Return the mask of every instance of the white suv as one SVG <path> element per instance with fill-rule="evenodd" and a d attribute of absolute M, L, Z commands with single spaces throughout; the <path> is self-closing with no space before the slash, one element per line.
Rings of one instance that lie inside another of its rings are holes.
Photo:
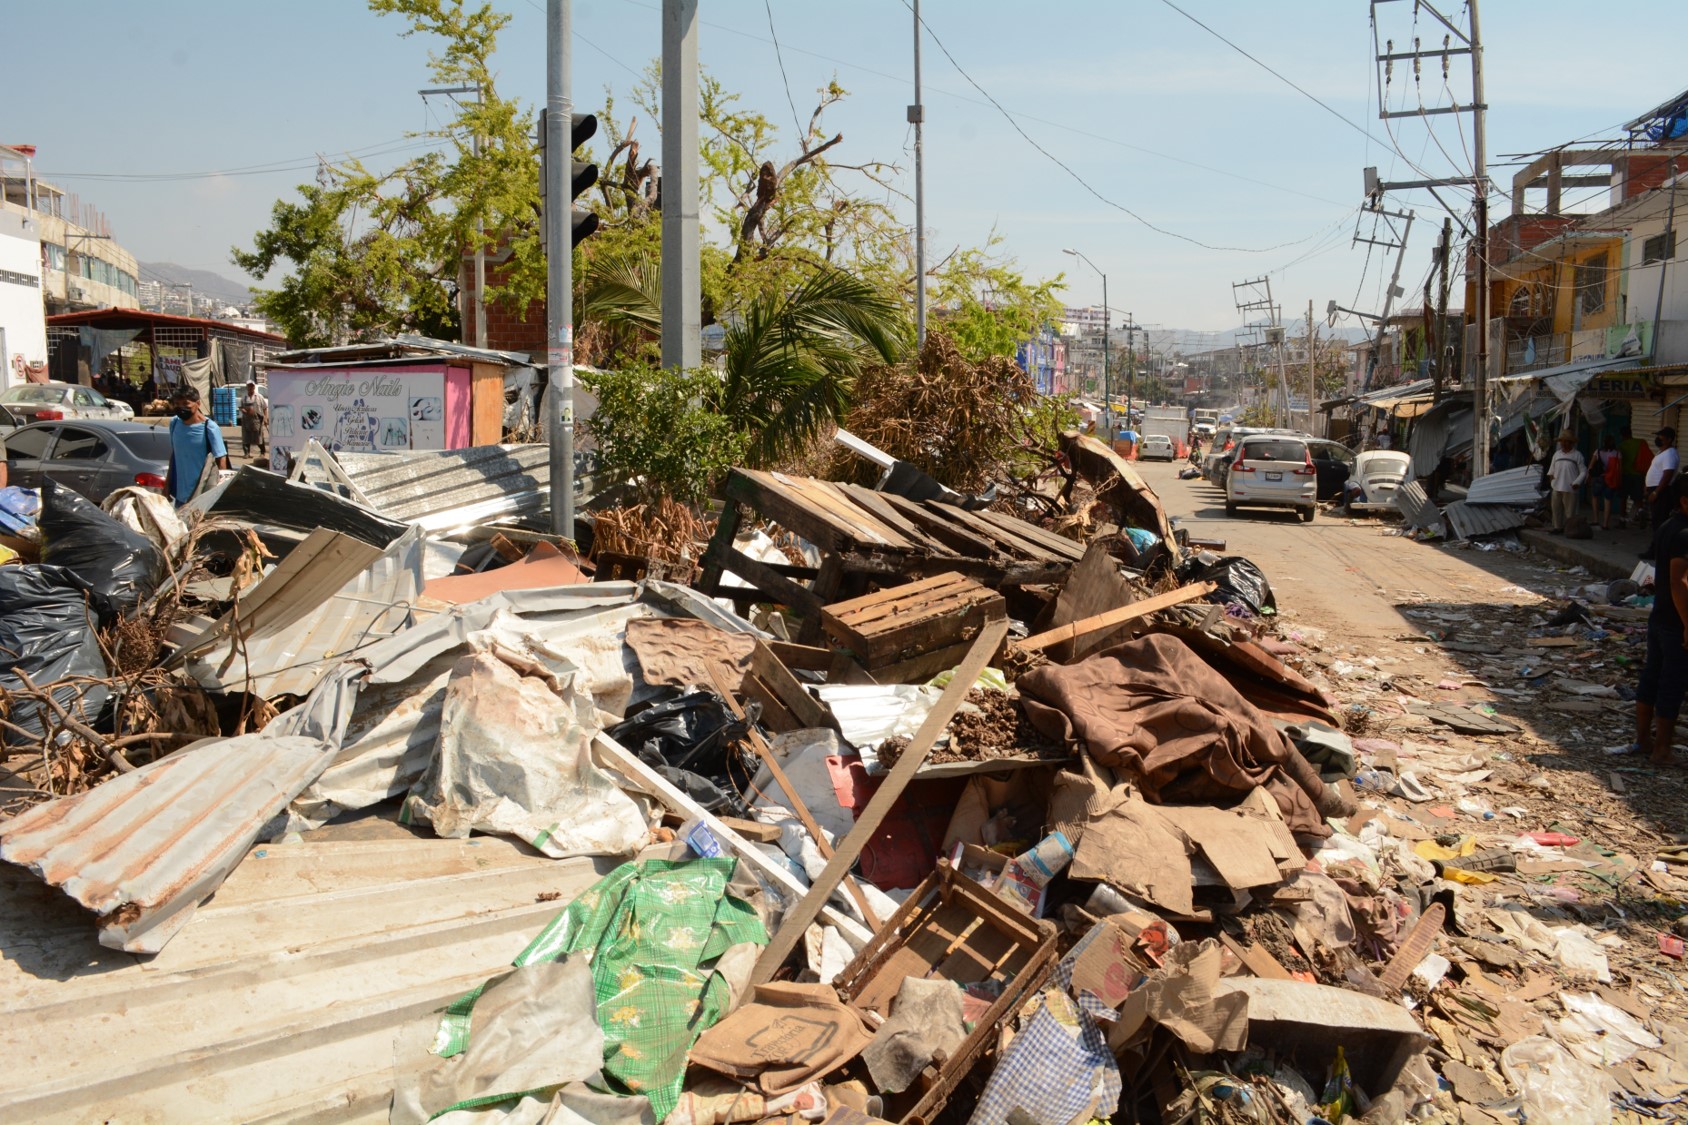
<path fill-rule="evenodd" d="M 1234 516 L 1239 506 L 1294 508 L 1304 522 L 1311 522 L 1316 515 L 1317 473 L 1306 440 L 1298 437 L 1279 435 L 1253 435 L 1245 437 L 1232 452 L 1225 483 L 1227 515 Z"/>

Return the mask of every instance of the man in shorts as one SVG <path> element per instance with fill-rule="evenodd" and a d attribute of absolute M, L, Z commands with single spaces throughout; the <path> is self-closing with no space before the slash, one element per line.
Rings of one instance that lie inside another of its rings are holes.
<path fill-rule="evenodd" d="M 1671 763 L 1675 729 L 1688 684 L 1688 480 L 1678 476 L 1667 485 L 1675 509 L 1656 531 L 1651 552 L 1655 563 L 1654 602 L 1647 626 L 1646 658 L 1636 690 L 1636 748 L 1649 750 L 1651 763 L 1660 767 Z"/>

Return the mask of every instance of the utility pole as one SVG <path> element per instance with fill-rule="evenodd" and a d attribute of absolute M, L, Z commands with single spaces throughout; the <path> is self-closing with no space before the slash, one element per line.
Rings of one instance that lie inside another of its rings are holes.
<path fill-rule="evenodd" d="M 1265 344 L 1276 348 L 1278 371 L 1278 399 L 1282 413 L 1268 408 L 1273 420 L 1287 422 L 1289 418 L 1289 394 L 1283 354 L 1283 330 L 1280 318 L 1280 307 L 1273 301 L 1270 278 L 1266 277 L 1233 284 L 1234 301 L 1238 312 L 1245 318 L 1245 325 L 1251 314 L 1266 313 L 1267 323 L 1263 326 L 1247 326 L 1251 331 L 1263 327 Z M 1265 397 L 1269 403 L 1272 397 L 1269 391 Z"/>
<path fill-rule="evenodd" d="M 1307 432 L 1316 436 L 1315 425 L 1315 398 L 1316 368 L 1315 359 L 1317 347 L 1316 327 L 1313 317 L 1313 301 L 1309 299 L 1305 325 L 1307 334 L 1308 360 L 1308 423 Z"/>
<path fill-rule="evenodd" d="M 701 303 L 698 183 L 697 0 L 663 0 L 662 11 L 662 283 L 661 358 L 664 368 L 695 368 L 701 364 Z"/>
<path fill-rule="evenodd" d="M 1656 360 L 1660 334 L 1660 321 L 1669 260 L 1674 256 L 1675 237 L 1674 232 L 1674 220 L 1676 192 L 1677 159 L 1673 156 L 1669 165 L 1668 181 L 1670 185 L 1670 196 L 1666 224 L 1663 234 L 1664 245 L 1659 262 L 1660 277 L 1657 289 L 1654 315 L 1650 333 L 1649 360 Z"/>
<path fill-rule="evenodd" d="M 1111 383 L 1109 365 L 1111 311 L 1108 304 L 1107 275 L 1084 254 L 1074 248 L 1064 248 L 1063 253 L 1073 256 L 1087 264 L 1101 276 L 1103 300 L 1102 353 L 1104 411 L 1104 430 L 1110 443 L 1113 439 L 1114 431 L 1112 412 Z"/>
<path fill-rule="evenodd" d="M 478 213 L 475 222 L 475 237 L 473 275 L 473 289 L 474 293 L 472 313 L 474 330 L 473 340 L 476 347 L 486 348 L 485 266 L 484 221 Z M 418 90 L 419 95 L 425 99 L 431 95 L 453 95 L 470 92 L 475 93 L 477 108 L 485 104 L 481 83 L 476 81 L 456 86 Z M 483 141 L 478 119 L 473 137 L 473 152 L 477 160 L 482 154 Z"/>
<path fill-rule="evenodd" d="M 923 128 L 924 114 L 921 90 L 921 49 L 922 27 L 920 12 L 920 0 L 913 0 L 914 48 L 914 103 L 907 108 L 907 119 L 914 131 L 915 193 L 916 310 L 918 347 L 924 347 L 926 333 L 926 284 L 923 167 Z"/>
<path fill-rule="evenodd" d="M 571 193 L 568 189 L 571 173 L 571 0 L 547 0 L 547 78 L 546 151 L 551 155 L 546 164 L 546 195 L 547 310 L 546 361 L 548 374 L 549 474 L 552 532 L 573 542 L 574 538 L 574 409 Z"/>
<path fill-rule="evenodd" d="M 1447 337 L 1447 309 L 1450 285 L 1450 265 L 1452 242 L 1452 218 L 1444 217 L 1441 237 L 1437 252 L 1437 261 L 1440 272 L 1436 308 L 1435 337 L 1437 350 L 1433 362 L 1433 403 L 1439 403 L 1442 395 L 1447 373 L 1447 357 L 1453 350 Z"/>
<path fill-rule="evenodd" d="M 1448 30 L 1439 49 L 1423 49 L 1415 36 L 1412 51 L 1395 52 L 1391 39 L 1375 57 L 1379 66 L 1378 94 L 1380 119 L 1471 113 L 1473 121 L 1473 160 L 1470 178 L 1460 176 L 1385 184 L 1377 179 L 1375 167 L 1366 169 L 1368 195 L 1377 201 L 1385 191 L 1427 188 L 1434 194 L 1438 187 L 1469 185 L 1473 195 L 1475 227 L 1473 234 L 1475 308 L 1466 311 L 1475 318 L 1473 479 L 1487 474 L 1489 465 L 1489 391 L 1490 331 L 1488 179 L 1486 169 L 1486 119 L 1478 0 L 1467 0 L 1468 28 L 1462 29 L 1440 12 L 1431 0 L 1414 0 L 1412 7 L 1415 20 L 1420 12 L 1426 13 Z M 1423 58 L 1439 59 L 1446 84 L 1451 58 L 1468 54 L 1471 66 L 1472 100 L 1470 104 L 1389 110 L 1387 89 L 1396 61 L 1411 61 L 1416 83 Z M 1371 0 L 1374 43 L 1378 6 L 1392 0 Z"/>

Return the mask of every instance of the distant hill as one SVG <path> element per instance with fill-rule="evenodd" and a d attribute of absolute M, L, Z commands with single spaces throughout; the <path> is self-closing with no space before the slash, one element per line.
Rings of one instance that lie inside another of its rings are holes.
<path fill-rule="evenodd" d="M 232 304 L 242 304 L 250 299 L 249 286 L 211 271 L 191 268 L 168 262 L 139 262 L 143 278 L 177 284 L 191 285 L 195 293 L 209 295 Z"/>

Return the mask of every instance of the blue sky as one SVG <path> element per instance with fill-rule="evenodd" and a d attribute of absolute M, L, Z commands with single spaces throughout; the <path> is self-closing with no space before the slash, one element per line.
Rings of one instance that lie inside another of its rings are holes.
<path fill-rule="evenodd" d="M 1269 273 L 1288 320 L 1331 299 L 1368 310 L 1382 304 L 1380 256 L 1351 245 L 1364 165 L 1376 164 L 1386 179 L 1418 178 L 1394 150 L 1376 113 L 1368 4 L 1357 0 L 1176 0 L 1181 8 L 1328 104 L 1328 111 L 1260 68 L 1161 0 L 1079 0 L 1035 5 L 988 0 L 922 0 L 926 24 L 966 71 L 1051 155 L 1039 154 L 927 38 L 924 49 L 927 222 L 933 258 L 996 234 L 1030 275 L 1067 274 L 1069 304 L 1100 303 L 1098 276 L 1060 251 L 1074 245 L 1109 273 L 1110 303 L 1145 324 L 1213 330 L 1213 344 L 1230 343 L 1232 283 Z M 230 244 L 248 245 L 276 198 L 310 177 L 315 153 L 372 152 L 371 165 L 404 158 L 405 135 L 436 123 L 421 101 L 428 44 L 353 0 L 107 3 L 8 4 L 7 40 L 37 46 L 10 58 L 3 142 L 38 145 L 38 172 L 107 212 L 115 235 L 143 260 L 167 260 L 241 277 L 227 259 Z M 911 15 L 902 1 L 701 0 L 700 58 L 746 104 L 795 132 L 769 27 L 770 9 L 794 103 L 806 120 L 816 89 L 835 76 L 851 95 L 825 121 L 844 136 L 839 161 L 892 160 L 912 193 L 912 150 L 904 110 L 911 97 Z M 1661 0 L 1622 1 L 1600 13 L 1565 0 L 1491 0 L 1483 9 L 1491 174 L 1504 191 L 1513 173 L 1501 157 L 1613 130 L 1682 89 L 1679 70 L 1643 60 L 1647 36 L 1676 23 L 1676 6 Z M 578 110 L 594 109 L 607 85 L 624 108 L 636 72 L 661 48 L 658 0 L 575 0 L 574 97 Z M 500 89 L 538 104 L 545 90 L 543 0 L 498 0 L 514 17 L 499 50 Z M 1400 149 L 1431 175 L 1447 175 L 1466 150 L 1452 115 L 1429 134 L 1418 117 L 1395 124 Z M 1402 277 L 1409 291 L 1422 280 L 1442 211 L 1424 192 L 1390 198 L 1419 212 Z M 1385 38 L 1412 39 L 1412 3 L 1379 5 Z M 1426 105 L 1446 103 L 1439 66 L 1427 64 L 1421 83 Z M 1417 105 L 1408 71 L 1397 66 L 1392 104 Z M 1223 249 L 1207 249 L 1147 228 L 1121 207 L 1164 229 Z M 1450 89 L 1463 100 L 1469 83 L 1460 59 Z M 187 179 L 147 180 L 156 173 L 220 173 Z M 1418 34 L 1440 42 L 1427 15 Z M 655 153 L 650 122 L 640 132 Z"/>

